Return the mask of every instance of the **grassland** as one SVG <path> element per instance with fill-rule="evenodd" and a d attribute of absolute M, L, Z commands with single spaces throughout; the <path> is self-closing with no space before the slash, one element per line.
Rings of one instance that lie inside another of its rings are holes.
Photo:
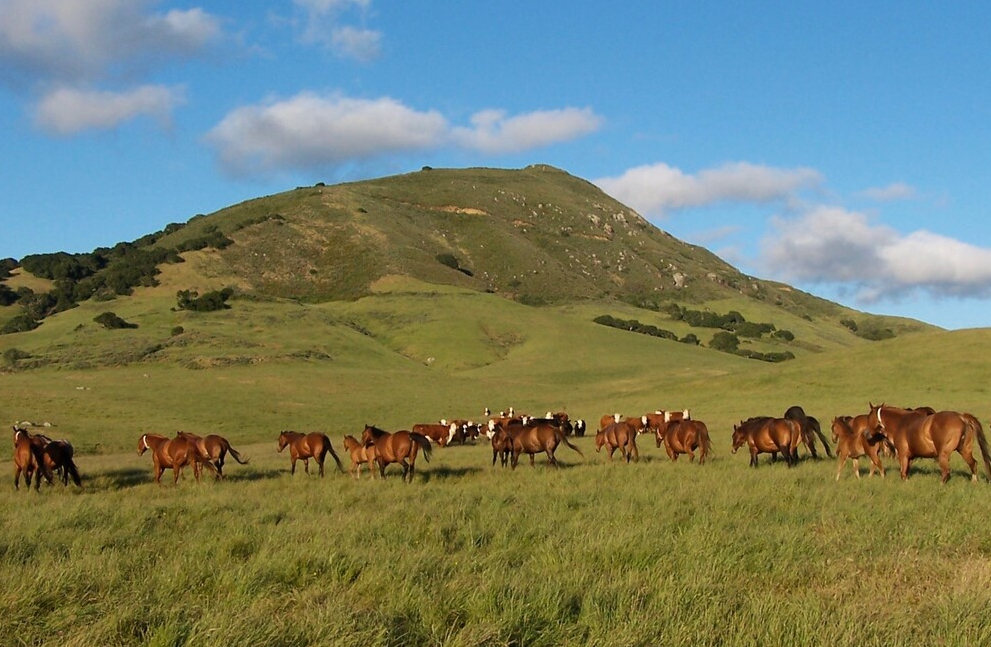
<path fill-rule="evenodd" d="M 863 412 L 869 400 L 970 410 L 986 421 L 990 369 L 974 349 L 989 343 L 987 330 L 922 333 L 870 344 L 836 327 L 789 322 L 797 337 L 819 347 L 783 364 L 772 365 L 592 324 L 606 303 L 531 309 L 493 295 L 386 278 L 363 300 L 308 305 L 274 300 L 237 300 L 228 311 L 200 314 L 169 311 L 175 292 L 168 283 L 107 304 L 86 304 L 49 319 L 36 331 L 0 338 L 0 349 L 15 346 L 50 362 L 1 375 L 0 418 L 53 422 L 52 434 L 73 440 L 85 481 L 83 490 L 12 491 L 0 498 L 0 578 L 0 645 L 692 645 L 987 644 L 991 637 L 991 536 L 982 527 L 991 509 L 988 483 L 971 484 L 958 457 L 950 483 L 940 487 L 934 465 L 921 460 L 909 481 L 843 478 L 836 484 L 833 461 L 748 468 L 746 456 L 729 454 L 731 424 L 752 414 L 779 414 L 796 402 L 827 423 L 834 414 Z M 712 429 L 718 455 L 709 465 L 671 464 L 647 441 L 639 465 L 608 464 L 587 439 L 579 440 L 585 459 L 562 447 L 566 469 L 493 469 L 486 445 L 438 449 L 411 486 L 400 483 L 394 465 L 386 482 L 288 474 L 288 458 L 274 451 L 279 429 L 324 430 L 336 441 L 372 422 L 389 429 L 511 405 L 521 410 L 567 409 L 574 417 L 688 407 Z M 250 466 L 228 465 L 228 482 L 155 486 L 148 458 L 133 454 L 140 433 L 178 430 L 224 434 L 251 458 Z M 90 321 L 104 307 L 139 325 L 135 330 L 104 331 Z M 661 315 L 613 304 L 608 312 L 666 326 Z"/>

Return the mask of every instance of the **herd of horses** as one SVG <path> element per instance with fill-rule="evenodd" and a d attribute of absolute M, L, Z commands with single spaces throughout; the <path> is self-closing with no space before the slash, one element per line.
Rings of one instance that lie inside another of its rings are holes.
<path fill-rule="evenodd" d="M 429 462 L 434 445 L 464 444 L 484 436 L 492 448 L 492 465 L 517 467 L 521 454 L 529 455 L 531 467 L 537 454 L 544 453 L 550 465 L 559 465 L 554 452 L 562 444 L 585 458 L 580 448 L 570 442 L 568 437 L 585 435 L 585 420 L 571 420 L 566 412 L 548 413 L 541 419 L 517 414 L 511 409 L 493 416 L 486 408 L 486 423 L 457 420 L 413 425 L 412 429 L 389 432 L 367 424 L 359 438 L 344 436 L 343 447 L 351 462 L 348 472 L 357 480 L 364 464 L 372 475 L 384 478 L 387 465 L 400 464 L 403 482 L 412 482 L 419 453 Z M 974 444 L 980 448 L 987 476 L 991 481 L 991 454 L 981 422 L 972 414 L 921 407 L 912 409 L 870 404 L 868 414 L 834 417 L 831 427 L 838 462 L 837 481 L 848 459 L 853 461 L 855 475 L 860 478 L 859 458 L 867 457 L 871 462 L 870 474 L 886 474 L 880 457 L 885 454 L 897 458 L 902 479 L 907 479 L 911 462 L 918 458 L 935 458 L 941 470 L 941 481 L 945 483 L 950 477 L 949 458 L 954 451 L 959 453 L 969 467 L 973 481 L 978 481 Z M 706 423 L 693 419 L 688 409 L 681 411 L 660 410 L 637 417 L 612 414 L 601 417 L 595 437 L 596 452 L 605 448 L 610 462 L 618 449 L 625 463 L 639 460 L 637 437 L 652 433 L 658 448 L 662 447 L 673 462 L 683 454 L 703 465 L 712 454 L 712 444 Z M 793 405 L 781 417 L 755 416 L 733 426 L 732 453 L 747 445 L 751 466 L 757 467 L 759 454 L 770 454 L 773 462 L 780 455 L 789 467 L 799 463 L 798 447 L 803 444 L 812 458 L 818 458 L 816 439 L 820 440 L 828 457 L 834 457 L 817 419 Z M 222 435 L 200 436 L 181 431 L 173 438 L 147 433 L 139 438 L 137 454 L 152 453 L 154 479 L 159 485 L 165 469 L 173 469 L 173 482 L 177 484 L 184 468 L 190 466 L 198 482 L 203 468 L 221 480 L 227 454 L 243 465 L 248 463 Z M 15 488 L 19 488 L 21 475 L 38 490 L 42 477 L 51 485 L 57 476 L 65 486 L 70 478 L 78 487 L 83 483 L 73 459 L 72 444 L 14 425 Z M 281 431 L 278 441 L 278 452 L 289 448 L 292 475 L 300 459 L 309 475 L 309 459 L 316 461 L 322 478 L 325 460 L 330 454 L 340 472 L 345 470 L 327 434 Z"/>

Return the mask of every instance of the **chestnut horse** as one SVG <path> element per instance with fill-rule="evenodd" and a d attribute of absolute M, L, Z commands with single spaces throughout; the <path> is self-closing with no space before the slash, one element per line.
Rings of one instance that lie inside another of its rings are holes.
<path fill-rule="evenodd" d="M 24 473 L 26 485 L 30 488 L 32 478 L 35 478 L 35 489 L 40 489 L 40 480 L 43 475 L 50 484 L 52 477 L 46 466 L 42 452 L 38 445 L 32 441 L 33 437 L 26 429 L 14 426 L 14 439 L 15 489 L 19 489 L 20 475 Z"/>
<path fill-rule="evenodd" d="M 63 486 L 67 486 L 69 478 L 72 478 L 74 484 L 78 487 L 82 486 L 81 478 L 73 459 L 74 453 L 74 447 L 65 439 L 53 440 L 47 436 L 40 434 L 35 434 L 31 440 L 41 451 L 42 459 L 48 472 L 45 476 L 51 486 L 53 480 L 47 475 L 58 476 L 62 482 Z"/>
<path fill-rule="evenodd" d="M 842 470 L 848 458 L 853 459 L 853 466 L 856 477 L 860 478 L 858 458 L 867 456 L 871 462 L 870 474 L 872 477 L 877 470 L 884 478 L 885 472 L 879 456 L 879 449 L 883 442 L 879 439 L 870 439 L 863 433 L 866 429 L 868 415 L 863 414 L 855 417 L 843 416 L 834 418 L 831 426 L 833 439 L 837 448 L 838 464 L 836 480 L 840 479 Z"/>
<path fill-rule="evenodd" d="M 512 452 L 513 441 L 508 429 L 512 425 L 508 424 L 497 423 L 494 420 L 489 423 L 486 435 L 488 436 L 492 450 L 492 466 L 495 466 L 497 457 L 501 458 L 501 463 L 502 467 L 506 467 Z M 522 423 L 513 423 L 518 427 L 522 428 Z"/>
<path fill-rule="evenodd" d="M 991 479 L 991 466 L 988 443 L 980 422 L 971 414 L 952 411 L 942 411 L 930 414 L 923 410 L 910 410 L 887 406 L 870 404 L 868 427 L 870 434 L 883 436 L 894 445 L 900 464 L 901 479 L 907 479 L 911 461 L 915 458 L 936 458 L 941 470 L 941 482 L 945 483 L 950 477 L 949 459 L 952 452 L 958 451 L 970 469 L 973 481 L 978 481 L 976 460 L 973 455 L 973 444 L 977 439 L 989 479 Z"/>
<path fill-rule="evenodd" d="M 282 452 L 288 445 L 290 449 L 291 467 L 291 475 L 295 474 L 297 460 L 303 460 L 305 473 L 309 475 L 308 462 L 311 457 L 316 461 L 319 467 L 319 476 L 324 477 L 324 462 L 328 453 L 332 456 L 340 472 L 344 472 L 343 465 L 333 448 L 330 440 L 326 434 L 315 432 L 305 434 L 293 431 L 285 430 L 280 433 L 278 444 L 278 452 Z"/>
<path fill-rule="evenodd" d="M 350 435 L 345 435 L 343 439 L 344 450 L 350 454 L 351 464 L 349 471 L 355 480 L 360 478 L 361 465 L 367 463 L 369 472 L 374 480 L 375 477 L 375 470 L 372 464 L 376 459 L 376 450 L 374 446 L 368 447 L 364 447 L 357 439 Z"/>
<path fill-rule="evenodd" d="M 809 451 L 813 459 L 818 459 L 815 441 L 816 435 L 821 440 L 828 457 L 833 457 L 830 447 L 825 437 L 822 432 L 819 420 L 811 416 L 807 416 L 802 407 L 796 405 L 787 409 L 783 417 L 798 422 L 801 427 L 801 443 L 804 444 Z"/>
<path fill-rule="evenodd" d="M 792 420 L 767 417 L 755 417 L 734 426 L 732 438 L 732 454 L 736 452 L 744 443 L 748 444 L 751 456 L 750 465 L 755 468 L 758 463 L 758 453 L 782 453 L 789 467 L 797 465 L 797 447 L 801 434 L 801 428 L 798 422 Z"/>
<path fill-rule="evenodd" d="M 216 469 L 218 481 L 223 478 L 223 469 L 228 452 L 240 464 L 245 465 L 249 463 L 248 459 L 242 459 L 241 455 L 234 449 L 226 438 L 213 434 L 202 437 L 181 430 L 178 435 L 184 436 L 190 439 L 195 443 L 200 454 L 207 457 Z M 198 461 L 194 466 L 194 471 L 199 469 Z"/>
<path fill-rule="evenodd" d="M 628 419 L 621 422 L 615 422 L 608 425 L 596 434 L 595 438 L 596 452 L 600 451 L 603 446 L 608 447 L 608 461 L 612 460 L 614 452 L 618 447 L 625 463 L 629 463 L 632 460 L 639 460 L 639 453 L 636 443 L 637 431 L 643 426 L 634 421 Z"/>
<path fill-rule="evenodd" d="M 172 440 L 157 434 L 144 434 L 140 437 L 136 452 L 141 455 L 148 450 L 152 451 L 154 474 L 155 481 L 161 486 L 161 476 L 165 469 L 172 468 L 174 476 L 174 484 L 178 483 L 182 469 L 187 465 L 194 464 L 194 476 L 198 483 L 200 470 L 195 467 L 196 463 L 206 465 L 208 469 L 216 473 L 216 469 L 206 456 L 200 454 L 194 442 L 189 438 L 180 435 Z"/>
<path fill-rule="evenodd" d="M 513 446 L 511 464 L 512 469 L 516 468 L 520 453 L 529 453 L 531 466 L 533 466 L 535 454 L 541 452 L 545 452 L 549 463 L 559 467 L 554 455 L 557 446 L 562 442 L 584 458 L 583 454 L 579 448 L 571 444 L 560 429 L 548 424 L 540 424 L 531 426 L 525 426 L 520 428 L 512 427 L 508 429 L 513 441 Z"/>
<path fill-rule="evenodd" d="M 366 425 L 363 431 L 361 440 L 364 447 L 374 447 L 376 451 L 376 457 L 380 470 L 380 474 L 384 479 L 386 466 L 391 463 L 400 463 L 403 470 L 403 482 L 412 482 L 415 470 L 415 462 L 419 448 L 423 450 L 425 460 L 429 461 L 432 449 L 429 438 L 419 433 L 403 430 L 391 433 L 370 425 Z"/>
<path fill-rule="evenodd" d="M 675 420 L 668 419 L 655 430 L 656 443 L 659 448 L 663 442 L 667 455 L 675 462 L 680 454 L 688 454 L 690 462 L 694 462 L 696 449 L 700 450 L 699 463 L 704 464 L 707 458 L 712 451 L 712 446 L 707 427 L 704 422 L 687 418 L 683 418 Z M 665 417 L 670 415 L 666 412 Z"/>

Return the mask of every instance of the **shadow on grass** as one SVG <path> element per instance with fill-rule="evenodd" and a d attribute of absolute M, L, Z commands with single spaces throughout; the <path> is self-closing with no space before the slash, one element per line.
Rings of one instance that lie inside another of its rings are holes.
<path fill-rule="evenodd" d="M 256 469 L 228 471 L 225 467 L 225 473 L 222 482 L 255 481 L 280 478 L 281 476 L 290 474 L 288 470 L 278 469 L 268 469 L 262 470 Z"/>
<path fill-rule="evenodd" d="M 476 474 L 482 471 L 482 469 L 474 466 L 460 467 L 451 467 L 441 466 L 436 468 L 418 469 L 414 478 L 418 480 L 421 476 L 425 482 L 435 479 L 441 480 L 452 478 L 460 478 L 472 474 Z M 396 475 L 402 475 L 397 470 Z M 389 473 L 387 469 L 387 477 Z"/>
<path fill-rule="evenodd" d="M 106 481 L 106 489 L 122 489 L 146 483 L 153 482 L 152 469 L 126 468 L 110 470 L 95 473 L 89 476 L 86 480 L 99 482 Z"/>

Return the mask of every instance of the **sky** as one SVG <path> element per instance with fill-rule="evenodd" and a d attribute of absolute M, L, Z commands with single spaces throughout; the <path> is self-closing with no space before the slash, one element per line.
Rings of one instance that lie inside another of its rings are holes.
<path fill-rule="evenodd" d="M 706 247 L 748 274 L 789 284 L 860 310 L 919 319 L 948 329 L 991 327 L 991 44 L 991 3 L 643 1 L 609 3 L 586 0 L 492 1 L 281 0 L 232 2 L 152 0 L 0 0 L 0 258 L 59 251 L 84 252 L 136 238 L 241 201 L 317 182 L 336 183 L 415 171 L 423 166 L 519 168 L 546 163 L 591 181 L 659 227 L 685 241 Z"/>

